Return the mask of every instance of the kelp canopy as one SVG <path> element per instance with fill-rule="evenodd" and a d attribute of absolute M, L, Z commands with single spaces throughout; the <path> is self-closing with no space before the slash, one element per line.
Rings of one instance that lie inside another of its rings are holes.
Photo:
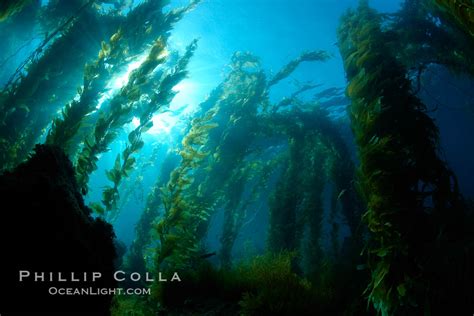
<path fill-rule="evenodd" d="M 277 70 L 270 70 L 271 62 L 248 51 L 237 51 L 230 57 L 220 79 L 207 96 L 191 105 L 181 101 L 187 84 L 203 90 L 193 65 L 199 57 L 205 73 L 208 62 L 199 48 L 203 39 L 180 41 L 173 37 L 174 27 L 203 4 L 191 0 L 181 7 L 164 0 L 124 1 L 73 1 L 8 1 L 0 6 L 0 21 L 7 30 L 27 15 L 31 18 L 28 30 L 39 28 L 45 34 L 17 68 L 1 78 L 6 82 L 0 93 L 0 166 L 4 173 L 28 159 L 36 142 L 51 146 L 70 157 L 78 187 L 94 217 L 114 225 L 115 231 L 133 231 L 126 247 L 117 240 L 117 249 L 127 248 L 116 262 L 116 270 L 169 277 L 178 272 L 182 282 L 126 281 L 121 285 L 152 290 L 149 296 L 115 296 L 110 310 L 113 315 L 182 315 L 191 314 L 266 315 L 436 315 L 455 310 L 470 313 L 474 310 L 474 275 L 472 271 L 474 228 L 472 201 L 462 195 L 456 175 L 448 165 L 441 144 L 442 133 L 420 96 L 428 71 L 442 66 L 454 76 L 473 76 L 472 6 L 466 1 L 405 0 L 396 13 L 380 14 L 363 1 L 343 15 L 336 33 L 348 86 L 327 84 L 331 75 L 317 76 L 319 69 L 337 64 L 338 55 L 330 49 L 314 50 L 320 46 L 317 37 L 309 46 L 312 50 L 291 50 L 290 57 L 281 55 Z M 313 81 L 297 81 L 302 72 L 309 73 Z"/>

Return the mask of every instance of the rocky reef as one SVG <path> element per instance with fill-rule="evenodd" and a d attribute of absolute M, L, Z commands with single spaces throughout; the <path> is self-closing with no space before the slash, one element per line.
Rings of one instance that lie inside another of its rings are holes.
<path fill-rule="evenodd" d="M 0 274 L 2 304 L 3 312 L 13 313 L 40 312 L 68 314 L 72 313 L 108 315 L 112 295 L 61 295 L 55 292 L 60 289 L 87 289 L 91 291 L 98 291 L 102 288 L 113 288 L 117 285 L 113 278 L 114 262 L 116 255 L 114 244 L 114 234 L 112 226 L 100 219 L 91 217 L 91 210 L 85 205 L 77 185 L 72 164 L 60 148 L 46 145 L 37 145 L 31 157 L 12 171 L 5 172 L 0 178 L 0 198 L 3 204 L 0 222 L 2 257 L 2 268 Z M 20 272 L 24 276 L 20 282 Z M 71 278 L 71 271 L 76 275 Z"/>

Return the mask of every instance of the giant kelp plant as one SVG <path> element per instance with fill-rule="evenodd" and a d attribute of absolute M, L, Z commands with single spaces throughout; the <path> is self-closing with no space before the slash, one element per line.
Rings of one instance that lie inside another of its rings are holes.
<path fill-rule="evenodd" d="M 472 310 L 472 271 L 465 261 L 472 256 L 472 247 L 468 244 L 473 230 L 467 226 L 463 200 L 458 190 L 456 178 L 438 154 L 438 130 L 421 102 L 411 91 L 405 68 L 399 64 L 386 44 L 388 34 L 381 29 L 381 18 L 374 10 L 370 9 L 366 1 L 362 1 L 357 10 L 348 12 L 343 18 L 339 31 L 339 43 L 349 83 L 347 93 L 352 101 L 349 112 L 358 148 L 360 163 L 358 175 L 358 187 L 367 204 L 367 210 L 364 217 L 370 231 L 370 241 L 367 248 L 368 266 L 372 275 L 367 292 L 373 307 L 384 315 L 399 314 L 437 314 L 446 308 L 467 311 Z M 463 275 L 458 275 L 456 271 L 463 271 Z"/>

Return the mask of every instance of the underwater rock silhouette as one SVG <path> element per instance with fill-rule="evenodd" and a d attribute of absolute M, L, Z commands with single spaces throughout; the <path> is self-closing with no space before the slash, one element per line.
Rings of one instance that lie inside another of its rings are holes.
<path fill-rule="evenodd" d="M 91 315 L 108 315 L 112 295 L 52 295 L 48 293 L 50 287 L 63 288 L 113 288 L 117 285 L 113 278 L 114 267 L 113 262 L 116 256 L 114 245 L 114 234 L 112 226 L 100 219 L 91 218 L 91 210 L 85 205 L 76 183 L 74 171 L 71 162 L 59 148 L 45 145 L 36 145 L 34 153 L 26 162 L 0 176 L 0 197 L 3 203 L 3 208 L 0 221 L 1 241 L 3 264 L 0 274 L 2 313 L 24 313 L 28 312 L 69 315 L 76 313 Z M 30 271 L 30 276 L 19 281 L 20 270 Z M 35 272 L 44 272 L 44 281 L 34 280 Z M 101 277 L 92 282 L 92 272 L 101 272 Z M 68 281 L 58 282 L 58 272 L 62 272 L 62 277 Z M 71 272 L 75 272 L 78 281 L 71 281 Z M 53 281 L 49 281 L 51 272 L 53 272 Z"/>

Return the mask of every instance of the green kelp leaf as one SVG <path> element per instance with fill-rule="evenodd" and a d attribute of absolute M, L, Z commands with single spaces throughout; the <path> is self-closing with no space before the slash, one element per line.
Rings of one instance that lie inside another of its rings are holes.
<path fill-rule="evenodd" d="M 104 200 L 110 200 L 116 193 L 116 189 L 113 187 L 112 187 L 109 186 L 104 189 L 103 194 Z"/>
<path fill-rule="evenodd" d="M 116 201 L 116 197 L 118 197 L 118 191 L 114 188 L 116 187 L 106 187 L 103 192 L 102 195 L 103 195 L 103 199 L 102 201 L 104 205 L 105 205 L 107 210 L 111 210 L 115 208 Z"/>
<path fill-rule="evenodd" d="M 149 129 L 153 127 L 153 121 L 150 121 L 144 125 L 143 126 L 141 130 L 142 133 L 144 133 L 148 131 Z"/>
<path fill-rule="evenodd" d="M 128 141 L 132 144 L 137 140 L 138 136 L 138 132 L 135 130 L 131 132 L 130 132 L 128 136 Z"/>
<path fill-rule="evenodd" d="M 156 224 L 156 230 L 159 236 L 163 235 L 164 233 L 165 224 L 164 221 L 161 221 Z"/>
<path fill-rule="evenodd" d="M 129 157 L 131 158 L 128 158 L 126 162 L 125 161 L 124 171 L 127 172 L 132 170 L 134 165 L 136 161 L 137 160 L 133 157 Z"/>
<path fill-rule="evenodd" d="M 161 246 L 160 256 L 161 258 L 165 258 L 172 254 L 175 249 L 176 249 L 176 245 L 179 240 L 179 237 L 175 235 L 169 234 L 166 237 L 165 241 Z"/>
<path fill-rule="evenodd" d="M 367 264 L 360 264 L 356 266 L 356 268 L 358 271 L 367 270 L 368 268 Z"/>
<path fill-rule="evenodd" d="M 206 213 L 199 213 L 196 215 L 200 220 L 204 221 L 207 221 L 209 217 Z"/>
<path fill-rule="evenodd" d="M 406 295 L 406 289 L 405 284 L 401 283 L 403 284 L 398 285 L 397 288 L 398 294 L 403 297 Z"/>
<path fill-rule="evenodd" d="M 135 143 L 134 144 L 134 152 L 139 151 L 142 147 L 143 149 L 144 144 L 144 141 L 143 140 L 139 140 Z"/>
<path fill-rule="evenodd" d="M 106 171 L 106 176 L 108 179 L 110 181 L 115 183 L 115 175 L 114 170 L 110 170 Z"/>
<path fill-rule="evenodd" d="M 119 153 L 116 157 L 116 159 L 114 165 L 114 169 L 116 170 L 120 170 L 121 168 L 121 162 L 120 155 Z"/>
<path fill-rule="evenodd" d="M 378 287 L 382 282 L 389 271 L 389 265 L 386 263 L 382 263 L 378 265 L 376 269 L 372 274 L 373 286 L 374 289 Z"/>
<path fill-rule="evenodd" d="M 186 247 L 186 251 L 187 250 L 192 253 L 194 254 L 198 253 L 200 249 L 199 245 L 191 245 L 188 247 Z"/>
<path fill-rule="evenodd" d="M 106 210 L 105 209 L 100 203 L 94 202 L 92 203 L 91 203 L 89 207 L 93 210 L 93 212 L 99 216 L 103 216 L 104 215 Z"/>
<path fill-rule="evenodd" d="M 86 152 L 89 152 L 93 150 L 94 146 L 94 141 L 89 137 L 87 137 L 84 142 L 84 150 L 82 151 Z"/>

